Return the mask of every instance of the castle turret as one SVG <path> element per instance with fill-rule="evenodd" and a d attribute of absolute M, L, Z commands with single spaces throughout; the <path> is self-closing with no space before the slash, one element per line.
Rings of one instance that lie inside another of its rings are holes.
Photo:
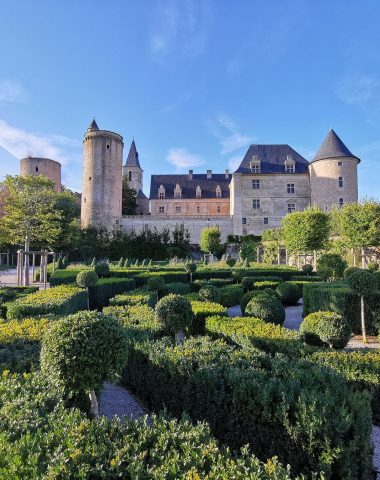
<path fill-rule="evenodd" d="M 341 206 L 346 203 L 358 202 L 358 190 L 357 167 L 360 159 L 351 153 L 334 131 L 331 128 L 309 167 L 311 198 L 311 205 L 316 205 L 326 211 L 329 211 L 336 206 Z"/>
<path fill-rule="evenodd" d="M 40 176 L 38 175 L 44 176 L 54 182 L 56 190 L 59 192 L 62 190 L 61 181 L 61 164 L 57 161 L 45 158 L 35 157 L 27 157 L 20 160 L 20 175 L 23 176 L 29 175 Z"/>
<path fill-rule="evenodd" d="M 92 226 L 97 227 L 105 227 L 109 229 L 117 227 L 120 223 L 122 204 L 122 175 L 123 137 L 116 133 L 99 129 L 95 119 L 91 123 L 85 134 L 83 142 L 83 167 L 81 213 L 81 223 L 82 227 Z"/>
<path fill-rule="evenodd" d="M 133 139 L 128 155 L 127 160 L 123 168 L 123 176 L 127 177 L 129 186 L 135 190 L 137 194 L 143 190 L 143 171 L 140 165 L 139 159 L 139 155 L 137 151 L 134 139 Z"/>

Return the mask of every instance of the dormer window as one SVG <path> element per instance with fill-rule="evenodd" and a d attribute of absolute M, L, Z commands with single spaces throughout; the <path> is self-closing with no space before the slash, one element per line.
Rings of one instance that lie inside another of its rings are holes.
<path fill-rule="evenodd" d="M 201 198 L 201 187 L 198 185 L 196 188 L 196 198 Z"/>
<path fill-rule="evenodd" d="M 161 184 L 158 190 L 158 195 L 159 199 L 165 199 L 165 189 L 163 185 Z"/>
<path fill-rule="evenodd" d="M 293 158 L 289 155 L 287 155 L 287 157 L 285 161 L 285 171 L 287 174 L 291 174 L 295 173 L 295 162 Z"/>
<path fill-rule="evenodd" d="M 261 162 L 259 158 L 255 155 L 254 155 L 250 163 L 250 167 L 251 173 L 260 173 L 261 167 Z"/>
<path fill-rule="evenodd" d="M 222 191 L 220 186 L 218 185 L 216 188 L 216 198 L 221 198 L 222 196 Z"/>
<path fill-rule="evenodd" d="M 181 198 L 181 194 L 182 192 L 181 188 L 179 184 L 176 184 L 176 186 L 174 190 L 174 198 L 179 199 Z"/>

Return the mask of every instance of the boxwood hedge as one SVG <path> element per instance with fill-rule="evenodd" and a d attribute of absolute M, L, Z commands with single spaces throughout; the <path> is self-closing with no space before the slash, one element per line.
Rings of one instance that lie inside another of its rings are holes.
<path fill-rule="evenodd" d="M 154 307 L 157 302 L 157 293 L 149 291 L 142 289 L 135 289 L 128 292 L 121 294 L 119 294 L 109 300 L 109 305 L 116 306 L 121 305 L 119 306 L 127 305 L 131 306 L 132 305 L 142 304 L 146 304 L 151 307 Z"/>
<path fill-rule="evenodd" d="M 109 300 L 119 294 L 129 291 L 134 290 L 136 285 L 134 279 L 122 278 L 103 278 L 98 280 L 97 284 L 93 287 L 89 288 L 90 309 L 100 309 L 105 306 L 109 305 Z"/>
<path fill-rule="evenodd" d="M 218 315 L 227 316 L 227 310 L 228 309 L 217 303 L 198 301 L 191 301 L 191 304 L 194 315 L 193 325 L 191 329 L 191 334 L 198 334 L 204 332 L 205 320 L 208 316 Z"/>

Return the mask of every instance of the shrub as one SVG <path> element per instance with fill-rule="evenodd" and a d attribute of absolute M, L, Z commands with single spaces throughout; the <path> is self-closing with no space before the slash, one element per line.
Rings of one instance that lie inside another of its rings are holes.
<path fill-rule="evenodd" d="M 185 283 L 179 282 L 174 282 L 170 283 L 164 284 L 161 294 L 162 293 L 166 295 L 170 293 L 174 294 L 183 295 L 190 293 L 190 285 Z"/>
<path fill-rule="evenodd" d="M 379 264 L 376 262 L 368 262 L 367 267 L 368 270 L 372 273 L 373 273 L 379 270 Z"/>
<path fill-rule="evenodd" d="M 193 262 L 187 262 L 185 266 L 186 271 L 190 274 L 190 280 L 192 281 L 193 274 L 197 269 L 197 265 Z"/>
<path fill-rule="evenodd" d="M 340 255 L 336 254 L 323 254 L 317 261 L 317 274 L 323 278 L 327 275 L 327 272 L 331 272 L 330 276 L 336 279 L 342 278 L 344 270 L 347 266 L 347 262 L 344 261 Z"/>
<path fill-rule="evenodd" d="M 281 282 L 275 281 L 255 281 L 254 284 L 254 289 L 257 290 L 267 290 L 271 289 L 275 290 L 277 287 L 277 286 L 281 284 Z"/>
<path fill-rule="evenodd" d="M 285 305 L 296 305 L 301 296 L 300 290 L 296 284 L 286 282 L 282 282 L 277 286 L 276 291 L 280 297 L 280 301 Z"/>
<path fill-rule="evenodd" d="M 229 257 L 228 259 L 227 257 L 226 264 L 231 268 L 233 268 L 234 267 L 236 263 L 236 259 L 235 259 L 231 257 Z"/>
<path fill-rule="evenodd" d="M 219 303 L 220 301 L 220 293 L 218 288 L 212 285 L 206 285 L 200 289 L 199 292 L 199 297 L 201 301 Z"/>
<path fill-rule="evenodd" d="M 251 299 L 246 307 L 244 315 L 260 318 L 261 320 L 272 323 L 282 325 L 285 319 L 285 312 L 284 308 L 279 300 L 266 294 L 259 294 Z"/>
<path fill-rule="evenodd" d="M 127 359 L 127 340 L 125 332 L 118 320 L 113 317 L 96 312 L 81 312 L 65 319 L 55 322 L 44 337 L 41 352 L 41 368 L 54 390 L 63 398 L 74 398 L 84 393 L 88 393 L 91 399 L 93 416 L 98 417 L 97 403 L 95 391 L 99 390 L 105 380 L 113 380 L 123 367 Z"/>
<path fill-rule="evenodd" d="M 249 292 L 248 292 L 243 295 L 240 302 L 240 305 L 242 313 L 245 314 L 245 311 L 246 307 L 252 298 L 263 292 L 256 291 L 254 290 Z"/>
<path fill-rule="evenodd" d="M 109 304 L 113 306 L 131 306 L 141 304 L 146 304 L 151 307 L 155 306 L 157 302 L 157 292 L 149 292 L 145 290 L 141 289 L 136 289 L 130 291 L 126 293 L 120 294 L 110 299 Z"/>
<path fill-rule="evenodd" d="M 376 281 L 374 276 L 371 272 L 364 270 L 358 270 L 351 273 L 348 278 L 347 282 L 351 290 L 358 295 L 365 297 L 371 295 L 375 291 L 377 286 Z"/>
<path fill-rule="evenodd" d="M 190 328 L 193 321 L 193 313 L 190 301 L 186 298 L 180 295 L 169 294 L 160 300 L 157 304 L 155 310 L 156 314 L 156 318 L 163 331 L 169 334 L 176 334 L 182 331 L 188 331 Z"/>
<path fill-rule="evenodd" d="M 118 267 L 123 268 L 124 266 L 124 259 L 122 256 L 119 260 L 118 265 Z"/>
<path fill-rule="evenodd" d="M 102 261 L 95 264 L 95 271 L 100 278 L 104 278 L 109 276 L 110 271 L 110 267 L 108 263 L 104 261 Z"/>
<path fill-rule="evenodd" d="M 255 279 L 252 277 L 243 277 L 241 281 L 241 285 L 245 292 L 246 292 L 253 289 Z"/>
<path fill-rule="evenodd" d="M 61 270 L 64 269 L 64 263 L 62 257 L 59 257 L 57 264 L 57 269 Z"/>
<path fill-rule="evenodd" d="M 345 280 L 349 280 L 348 279 L 351 275 L 353 273 L 360 270 L 360 268 L 356 267 L 346 267 L 343 274 Z"/>
<path fill-rule="evenodd" d="M 312 274 L 313 270 L 313 266 L 309 264 L 306 264 L 302 266 L 302 271 L 305 275 L 309 275 Z"/>
<path fill-rule="evenodd" d="M 85 270 L 80 272 L 79 272 L 76 278 L 77 285 L 81 288 L 85 288 L 94 287 L 98 281 L 99 278 L 95 271 L 91 270 Z"/>
<path fill-rule="evenodd" d="M 150 277 L 154 276 L 159 276 L 163 279 L 165 283 L 180 282 L 188 282 L 187 274 L 183 271 L 169 271 L 171 270 L 165 271 L 159 270 L 154 272 L 154 275 L 150 272 L 141 272 L 134 276 L 134 278 L 138 287 L 144 286 L 147 282 Z"/>
<path fill-rule="evenodd" d="M 193 324 L 190 332 L 194 335 L 204 333 L 205 319 L 210 316 L 216 315 L 227 316 L 227 309 L 218 303 L 198 301 L 191 301 L 191 305 L 194 316 Z"/>
<path fill-rule="evenodd" d="M 40 291 L 28 295 L 15 301 L 8 306 L 7 317 L 10 319 L 21 319 L 27 317 L 50 314 L 59 315 L 68 315 L 87 308 L 87 299 L 86 292 L 76 287 L 65 286 L 63 285 L 56 287 Z"/>
<path fill-rule="evenodd" d="M 226 286 L 219 289 L 220 297 L 220 303 L 225 307 L 231 307 L 239 304 L 244 293 L 242 288 L 237 285 L 229 285 L 231 286 Z"/>
<path fill-rule="evenodd" d="M 339 314 L 332 312 L 314 312 L 305 317 L 300 327 L 300 333 L 303 340 L 312 345 L 322 346 L 327 344 L 331 348 L 335 348 L 340 349 L 346 346 L 350 338 L 351 330 L 346 320 Z"/>
<path fill-rule="evenodd" d="M 321 265 L 317 267 L 317 271 L 318 275 L 323 281 L 327 281 L 331 279 L 333 279 L 334 275 L 333 268 L 327 265 Z"/>
<path fill-rule="evenodd" d="M 154 291 L 158 292 L 162 290 L 165 283 L 162 277 L 158 276 L 151 276 L 153 277 L 149 277 L 146 284 L 149 291 Z"/>
<path fill-rule="evenodd" d="M 99 280 L 95 286 L 90 288 L 89 291 L 90 305 L 91 309 L 100 309 L 109 304 L 109 300 L 115 296 L 115 295 L 124 293 L 135 289 L 135 282 L 133 279 L 123 278 L 115 278 L 104 278 Z"/>

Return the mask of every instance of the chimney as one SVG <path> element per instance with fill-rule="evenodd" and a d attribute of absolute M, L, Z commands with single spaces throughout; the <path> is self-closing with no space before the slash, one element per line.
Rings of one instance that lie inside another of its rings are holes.
<path fill-rule="evenodd" d="M 229 171 L 227 168 L 225 171 L 225 178 L 228 179 L 229 177 Z"/>
<path fill-rule="evenodd" d="M 189 170 L 189 172 L 188 176 L 189 180 L 192 180 L 193 178 L 193 170 Z"/>
<path fill-rule="evenodd" d="M 207 170 L 207 179 L 211 179 L 212 177 L 212 170 Z"/>

